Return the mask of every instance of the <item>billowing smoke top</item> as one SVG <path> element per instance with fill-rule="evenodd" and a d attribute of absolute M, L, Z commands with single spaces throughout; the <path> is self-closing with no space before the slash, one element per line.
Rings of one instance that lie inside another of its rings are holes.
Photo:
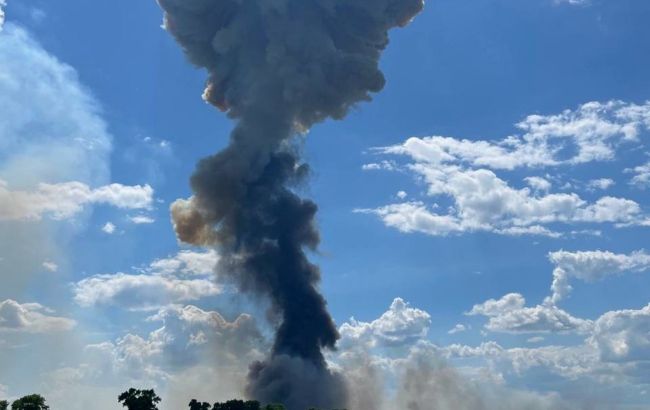
<path fill-rule="evenodd" d="M 273 349 L 268 361 L 251 366 L 248 394 L 264 401 L 284 401 L 291 410 L 311 406 L 332 407 L 345 405 L 345 391 L 339 378 L 326 368 L 322 348 L 334 348 L 338 334 L 317 287 L 320 277 L 319 269 L 307 260 L 304 248 L 315 249 L 320 241 L 314 220 L 317 207 L 313 202 L 299 198 L 290 188 L 308 175 L 308 166 L 300 163 L 292 137 L 328 117 L 339 119 L 357 102 L 370 99 L 370 93 L 381 91 L 385 81 L 378 67 L 381 52 L 388 44 L 388 29 L 408 23 L 423 8 L 423 0 L 158 0 L 165 13 L 165 27 L 178 41 L 191 62 L 209 73 L 204 99 L 238 120 L 227 149 L 201 161 L 191 180 L 194 196 L 188 200 L 178 200 L 172 206 L 172 216 L 179 239 L 189 244 L 215 246 L 221 251 L 220 271 L 232 278 L 241 290 L 268 297 L 279 324 Z"/>

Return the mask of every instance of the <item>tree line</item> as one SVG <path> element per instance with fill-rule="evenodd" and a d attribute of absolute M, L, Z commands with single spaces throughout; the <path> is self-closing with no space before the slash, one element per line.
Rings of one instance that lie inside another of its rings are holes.
<path fill-rule="evenodd" d="M 188 405 L 190 410 L 286 410 L 282 404 L 269 404 L 263 405 L 257 401 L 230 400 L 225 402 L 216 402 L 212 404 L 205 402 L 200 402 L 193 398 Z M 131 388 L 118 396 L 118 403 L 130 410 L 158 410 L 158 405 L 162 399 L 157 395 L 153 389 L 145 390 Z M 0 400 L 0 410 L 50 410 L 44 397 L 38 394 L 30 394 L 14 401 L 9 409 L 9 402 L 5 400 Z M 319 410 L 312 407 L 310 410 Z"/>

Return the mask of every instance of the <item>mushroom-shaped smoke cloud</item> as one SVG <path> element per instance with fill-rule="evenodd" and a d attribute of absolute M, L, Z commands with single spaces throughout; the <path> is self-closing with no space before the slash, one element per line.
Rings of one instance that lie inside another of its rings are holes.
<path fill-rule="evenodd" d="M 251 365 L 247 391 L 252 397 L 264 401 L 282 401 L 292 410 L 310 407 L 340 407 L 346 404 L 346 390 L 342 379 L 327 368 L 321 349 L 334 347 L 339 335 L 317 288 L 321 272 L 306 258 L 305 249 L 316 249 L 320 239 L 313 220 L 318 207 L 311 201 L 298 197 L 291 188 L 307 176 L 309 168 L 299 160 L 293 137 L 328 117 L 340 120 L 355 103 L 370 99 L 370 93 L 381 91 L 385 81 L 378 67 L 380 55 L 388 43 L 388 30 L 408 23 L 423 8 L 423 0 L 158 0 L 165 13 L 165 27 L 176 39 L 192 64 L 207 69 L 209 76 L 203 98 L 238 121 L 226 149 L 201 161 L 191 180 L 194 196 L 188 200 L 178 200 L 172 206 L 172 217 L 179 240 L 190 244 L 217 247 L 221 251 L 220 271 L 232 278 L 242 291 L 269 298 L 274 315 L 279 321 L 273 349 L 267 361 Z"/>

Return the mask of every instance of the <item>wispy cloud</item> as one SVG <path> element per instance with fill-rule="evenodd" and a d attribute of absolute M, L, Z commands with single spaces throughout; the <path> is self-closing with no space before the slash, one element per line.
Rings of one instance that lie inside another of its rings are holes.
<path fill-rule="evenodd" d="M 0 302 L 0 332 L 4 331 L 34 333 L 50 333 L 70 330 L 76 325 L 76 321 L 66 318 L 54 316 L 52 311 L 37 303 L 28 303 L 22 304 L 10 299 Z"/>
<path fill-rule="evenodd" d="M 85 206 L 93 204 L 104 204 L 123 209 L 149 209 L 153 201 L 153 189 L 148 185 L 127 186 L 119 184 L 112 184 L 92 189 L 85 184 L 78 181 L 54 184 L 39 183 L 34 191 L 11 190 L 7 182 L 0 179 L 0 220 L 39 220 L 46 215 L 56 220 L 67 219 L 83 211 Z"/>

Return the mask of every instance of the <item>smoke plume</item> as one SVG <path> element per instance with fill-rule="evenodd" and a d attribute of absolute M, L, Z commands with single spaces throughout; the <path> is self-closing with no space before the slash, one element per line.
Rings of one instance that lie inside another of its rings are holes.
<path fill-rule="evenodd" d="M 327 118 L 341 119 L 355 103 L 370 99 L 370 93 L 381 91 L 385 81 L 378 64 L 381 53 L 388 43 L 388 30 L 408 23 L 423 8 L 423 0 L 157 0 L 165 12 L 165 27 L 177 40 L 191 63 L 207 70 L 209 75 L 203 98 L 238 121 L 226 149 L 201 161 L 191 179 L 194 197 L 174 202 L 171 211 L 178 239 L 189 244 L 218 247 L 221 253 L 220 271 L 227 275 L 245 292 L 269 298 L 273 315 L 279 319 L 272 351 L 267 361 L 251 365 L 247 393 L 258 400 L 284 402 L 292 410 L 311 406 L 334 407 L 346 405 L 346 394 L 343 380 L 327 368 L 322 349 L 333 349 L 339 336 L 323 297 L 317 289 L 320 278 L 319 269 L 308 261 L 304 249 L 315 250 L 320 240 L 314 221 L 317 205 L 297 196 L 291 188 L 307 177 L 310 168 L 300 161 L 294 137 Z"/>

